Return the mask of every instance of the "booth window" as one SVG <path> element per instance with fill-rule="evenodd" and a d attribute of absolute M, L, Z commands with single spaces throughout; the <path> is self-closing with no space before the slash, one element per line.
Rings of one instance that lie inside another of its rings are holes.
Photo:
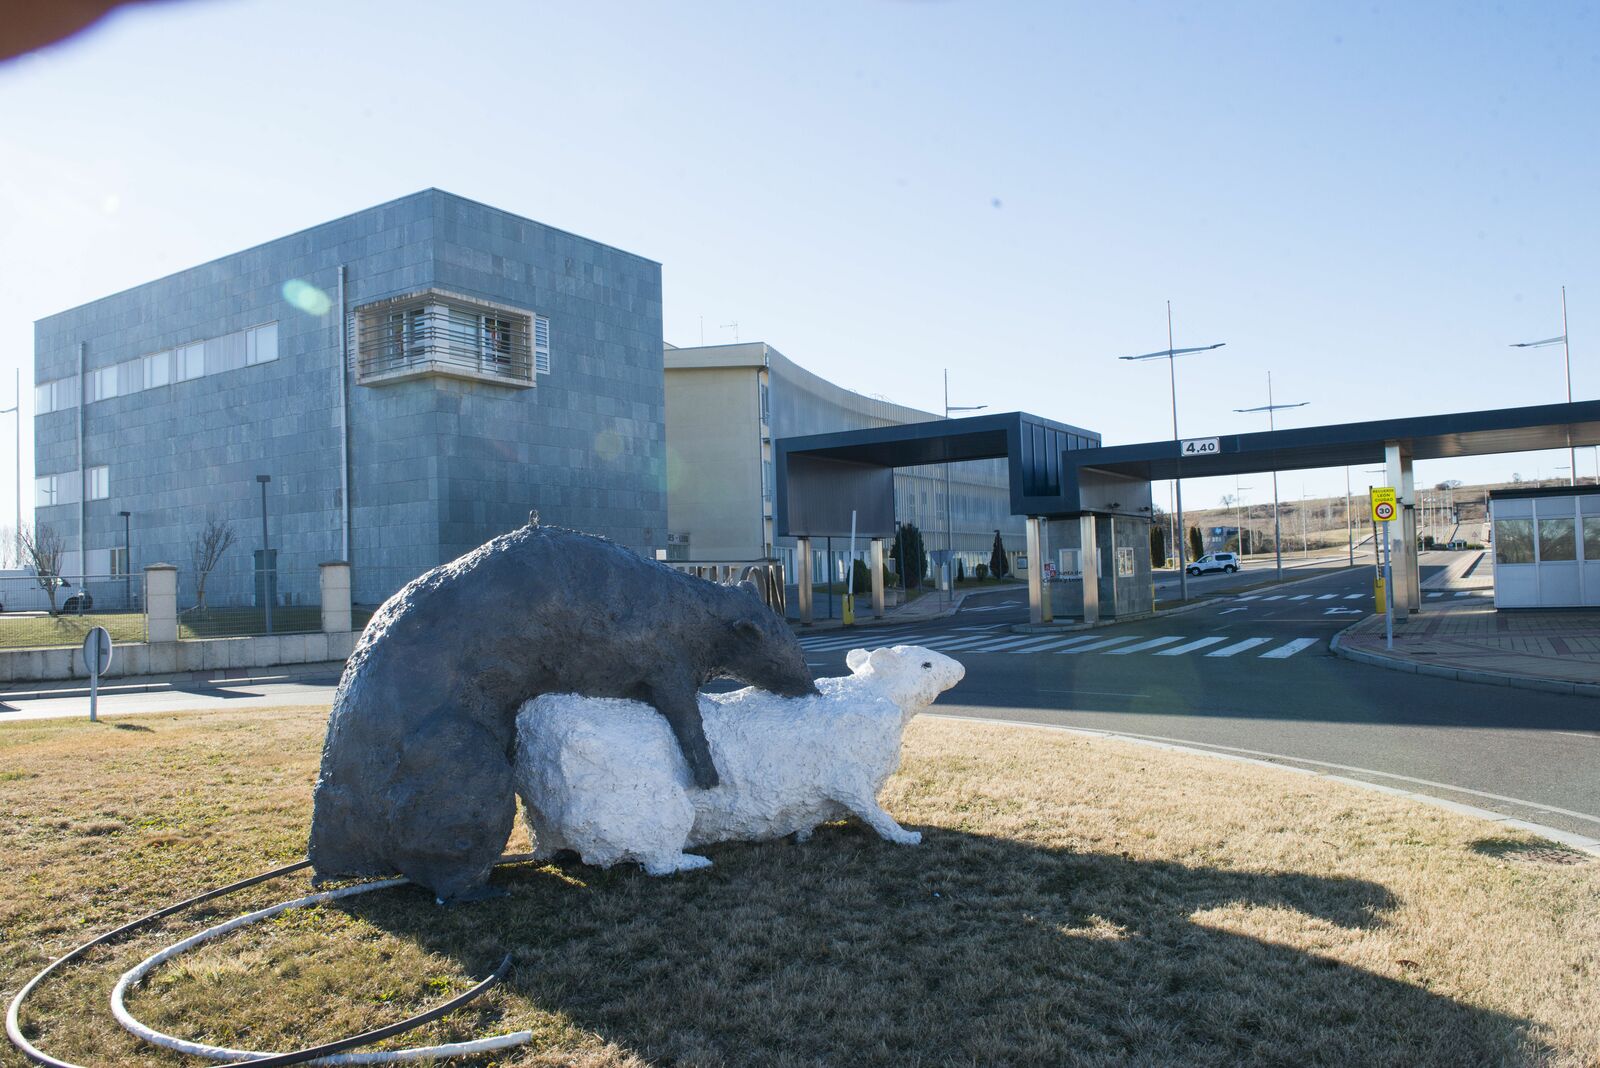
<path fill-rule="evenodd" d="M 1497 564 L 1530 564 L 1534 562 L 1533 541 L 1533 521 L 1529 519 L 1498 519 L 1495 524 L 1494 532 L 1495 560 Z"/>
<path fill-rule="evenodd" d="M 1585 516 L 1583 520 L 1584 558 L 1589 561 L 1600 561 L 1600 517 Z"/>
<path fill-rule="evenodd" d="M 1539 518 L 1539 561 L 1544 562 L 1576 561 L 1575 529 L 1575 521 L 1572 517 Z"/>

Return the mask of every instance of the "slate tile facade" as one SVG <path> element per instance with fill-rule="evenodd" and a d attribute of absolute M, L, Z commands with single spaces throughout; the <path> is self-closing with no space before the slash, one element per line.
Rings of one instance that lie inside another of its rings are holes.
<path fill-rule="evenodd" d="M 551 369 L 530 389 L 444 377 L 358 384 L 353 331 L 349 346 L 350 561 L 356 603 L 377 603 L 414 576 L 522 523 L 537 508 L 543 521 L 598 533 L 649 556 L 667 540 L 660 265 L 653 261 L 431 188 L 39 320 L 36 326 L 36 383 L 75 376 L 112 364 L 270 322 L 278 323 L 278 359 L 88 403 L 82 407 L 84 465 L 109 467 L 109 497 L 82 505 L 86 559 L 78 559 L 79 504 L 40 506 L 37 518 L 63 533 L 70 553 L 63 573 L 100 571 L 107 551 L 123 544 L 122 510 L 132 511 L 132 567 L 166 561 L 180 567 L 180 600 L 192 590 L 190 541 L 210 515 L 231 522 L 239 538 L 210 585 L 210 596 L 248 597 L 262 514 L 257 473 L 271 474 L 267 511 L 283 601 L 315 601 L 318 563 L 342 557 L 339 274 L 343 265 L 347 310 L 432 287 L 542 315 L 550 322 Z M 78 477 L 78 407 L 36 416 L 36 474 Z M 288 282 L 305 283 L 295 301 L 284 293 Z"/>

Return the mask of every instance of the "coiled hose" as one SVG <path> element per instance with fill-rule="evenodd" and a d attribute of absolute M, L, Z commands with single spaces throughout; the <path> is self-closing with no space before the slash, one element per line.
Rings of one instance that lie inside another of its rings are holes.
<path fill-rule="evenodd" d="M 404 884 L 408 879 L 390 879 L 317 893 L 248 913 L 212 927 L 146 958 L 120 978 L 111 997 L 113 1013 L 126 1029 L 148 1042 L 184 1052 L 231 1062 L 220 1068 L 261 1067 L 311 1063 L 333 1065 L 386 1063 L 456 1055 L 505 1048 L 530 1041 L 532 1032 L 522 1031 L 469 1042 L 363 1054 L 340 1054 L 344 1051 L 411 1030 L 439 1018 L 475 999 L 502 979 L 511 967 L 509 953 L 491 975 L 457 997 L 413 1017 L 351 1037 L 285 1053 L 233 1050 L 189 1042 L 150 1029 L 131 1015 L 124 1005 L 124 994 L 153 968 L 192 947 L 283 911 Z M 86 1068 L 56 1058 L 35 1047 L 22 1033 L 19 1016 L 25 999 L 51 974 L 97 947 L 188 908 L 309 867 L 309 860 L 302 860 L 200 894 L 134 920 L 78 946 L 34 975 L 9 1002 L 6 1015 L 6 1033 L 13 1045 L 32 1061 L 48 1068 Z M 529 855 L 507 855 L 496 862 L 496 867 L 532 859 Z"/>

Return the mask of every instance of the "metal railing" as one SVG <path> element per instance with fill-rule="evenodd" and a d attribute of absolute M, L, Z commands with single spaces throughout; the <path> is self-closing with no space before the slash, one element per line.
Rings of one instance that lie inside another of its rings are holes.
<path fill-rule="evenodd" d="M 676 570 L 723 585 L 734 585 L 747 580 L 754 585 L 762 601 L 781 616 L 786 613 L 787 597 L 783 564 L 775 561 L 661 561 Z"/>
<path fill-rule="evenodd" d="M 479 308 L 433 296 L 390 305 L 381 305 L 360 310 L 357 320 L 358 377 L 362 380 L 396 373 L 457 370 L 528 383 L 533 381 L 534 349 L 529 317 L 505 311 Z"/>
<path fill-rule="evenodd" d="M 0 575 L 0 648 L 43 648 L 81 644 L 90 627 L 105 626 L 115 643 L 143 642 L 146 637 L 146 618 L 144 612 L 144 579 L 142 575 L 90 576 L 81 579 L 71 576 L 41 579 L 32 574 Z"/>

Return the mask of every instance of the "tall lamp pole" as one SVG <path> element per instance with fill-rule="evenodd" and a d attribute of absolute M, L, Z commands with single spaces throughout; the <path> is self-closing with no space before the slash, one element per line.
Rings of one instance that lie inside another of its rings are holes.
<path fill-rule="evenodd" d="M 1514 343 L 1509 347 L 1522 348 L 1542 348 L 1560 343 L 1564 350 L 1567 403 L 1572 403 L 1572 392 L 1569 333 L 1568 329 L 1565 285 L 1561 287 L 1562 301 L 1563 334 L 1558 336 L 1531 342 Z M 1569 433 L 1569 485 L 1576 486 L 1575 449 L 1571 442 Z"/>
<path fill-rule="evenodd" d="M 124 603 L 124 610 L 132 610 L 131 593 L 131 553 L 130 549 L 131 511 L 124 510 L 117 513 L 124 519 L 125 529 L 123 568 L 125 592 Z"/>
<path fill-rule="evenodd" d="M 1281 541 L 1281 530 L 1277 470 L 1272 471 L 1274 534 L 1277 580 L 1281 583 L 1283 576 Z M 1305 406 L 1310 402 L 1278 404 L 1273 402 L 1271 371 L 1267 375 L 1269 399 L 1269 405 L 1243 409 L 1235 409 L 1235 413 L 1253 413 L 1266 412 L 1269 417 L 1269 431 L 1275 431 L 1274 411 Z"/>
<path fill-rule="evenodd" d="M 1180 582 L 1180 599 L 1186 601 L 1188 597 L 1181 486 L 1181 444 L 1179 444 L 1175 381 L 1175 356 L 1212 350 L 1225 346 L 1225 341 L 1209 345 L 1179 349 L 1173 348 L 1173 333 L 1170 301 L 1167 301 L 1167 321 L 1169 336 L 1169 347 L 1165 350 L 1133 356 L 1118 357 L 1125 361 L 1141 361 L 1165 357 L 1169 363 L 1169 385 L 1171 393 L 1171 402 L 1174 446 L 1180 451 L 1175 458 L 1174 484 L 1177 527 L 1177 544 Z"/>
<path fill-rule="evenodd" d="M 269 565 L 271 561 L 268 534 L 267 487 L 271 480 L 270 474 L 258 474 L 256 478 L 261 487 L 262 511 L 262 538 L 261 581 L 262 597 L 265 608 L 265 631 L 270 635 L 273 631 L 272 615 L 275 586 L 273 570 Z"/>
<path fill-rule="evenodd" d="M 20 540 L 21 532 L 21 490 L 22 486 L 20 460 L 21 452 L 20 443 L 21 435 L 20 431 L 22 418 L 20 402 L 20 367 L 16 372 L 16 402 L 12 407 L 0 410 L 0 414 L 14 413 L 16 424 L 15 473 L 16 484 L 15 489 L 15 519 L 16 527 L 14 533 Z"/>
<path fill-rule="evenodd" d="M 946 546 L 947 590 L 947 600 L 953 601 L 954 569 L 949 566 L 953 563 L 953 531 L 951 501 L 951 485 L 950 462 L 943 463 L 945 487 Z M 947 421 L 953 412 L 977 411 L 985 409 L 988 405 L 952 406 L 949 401 L 948 378 L 948 369 L 944 369 L 944 416 Z"/>

